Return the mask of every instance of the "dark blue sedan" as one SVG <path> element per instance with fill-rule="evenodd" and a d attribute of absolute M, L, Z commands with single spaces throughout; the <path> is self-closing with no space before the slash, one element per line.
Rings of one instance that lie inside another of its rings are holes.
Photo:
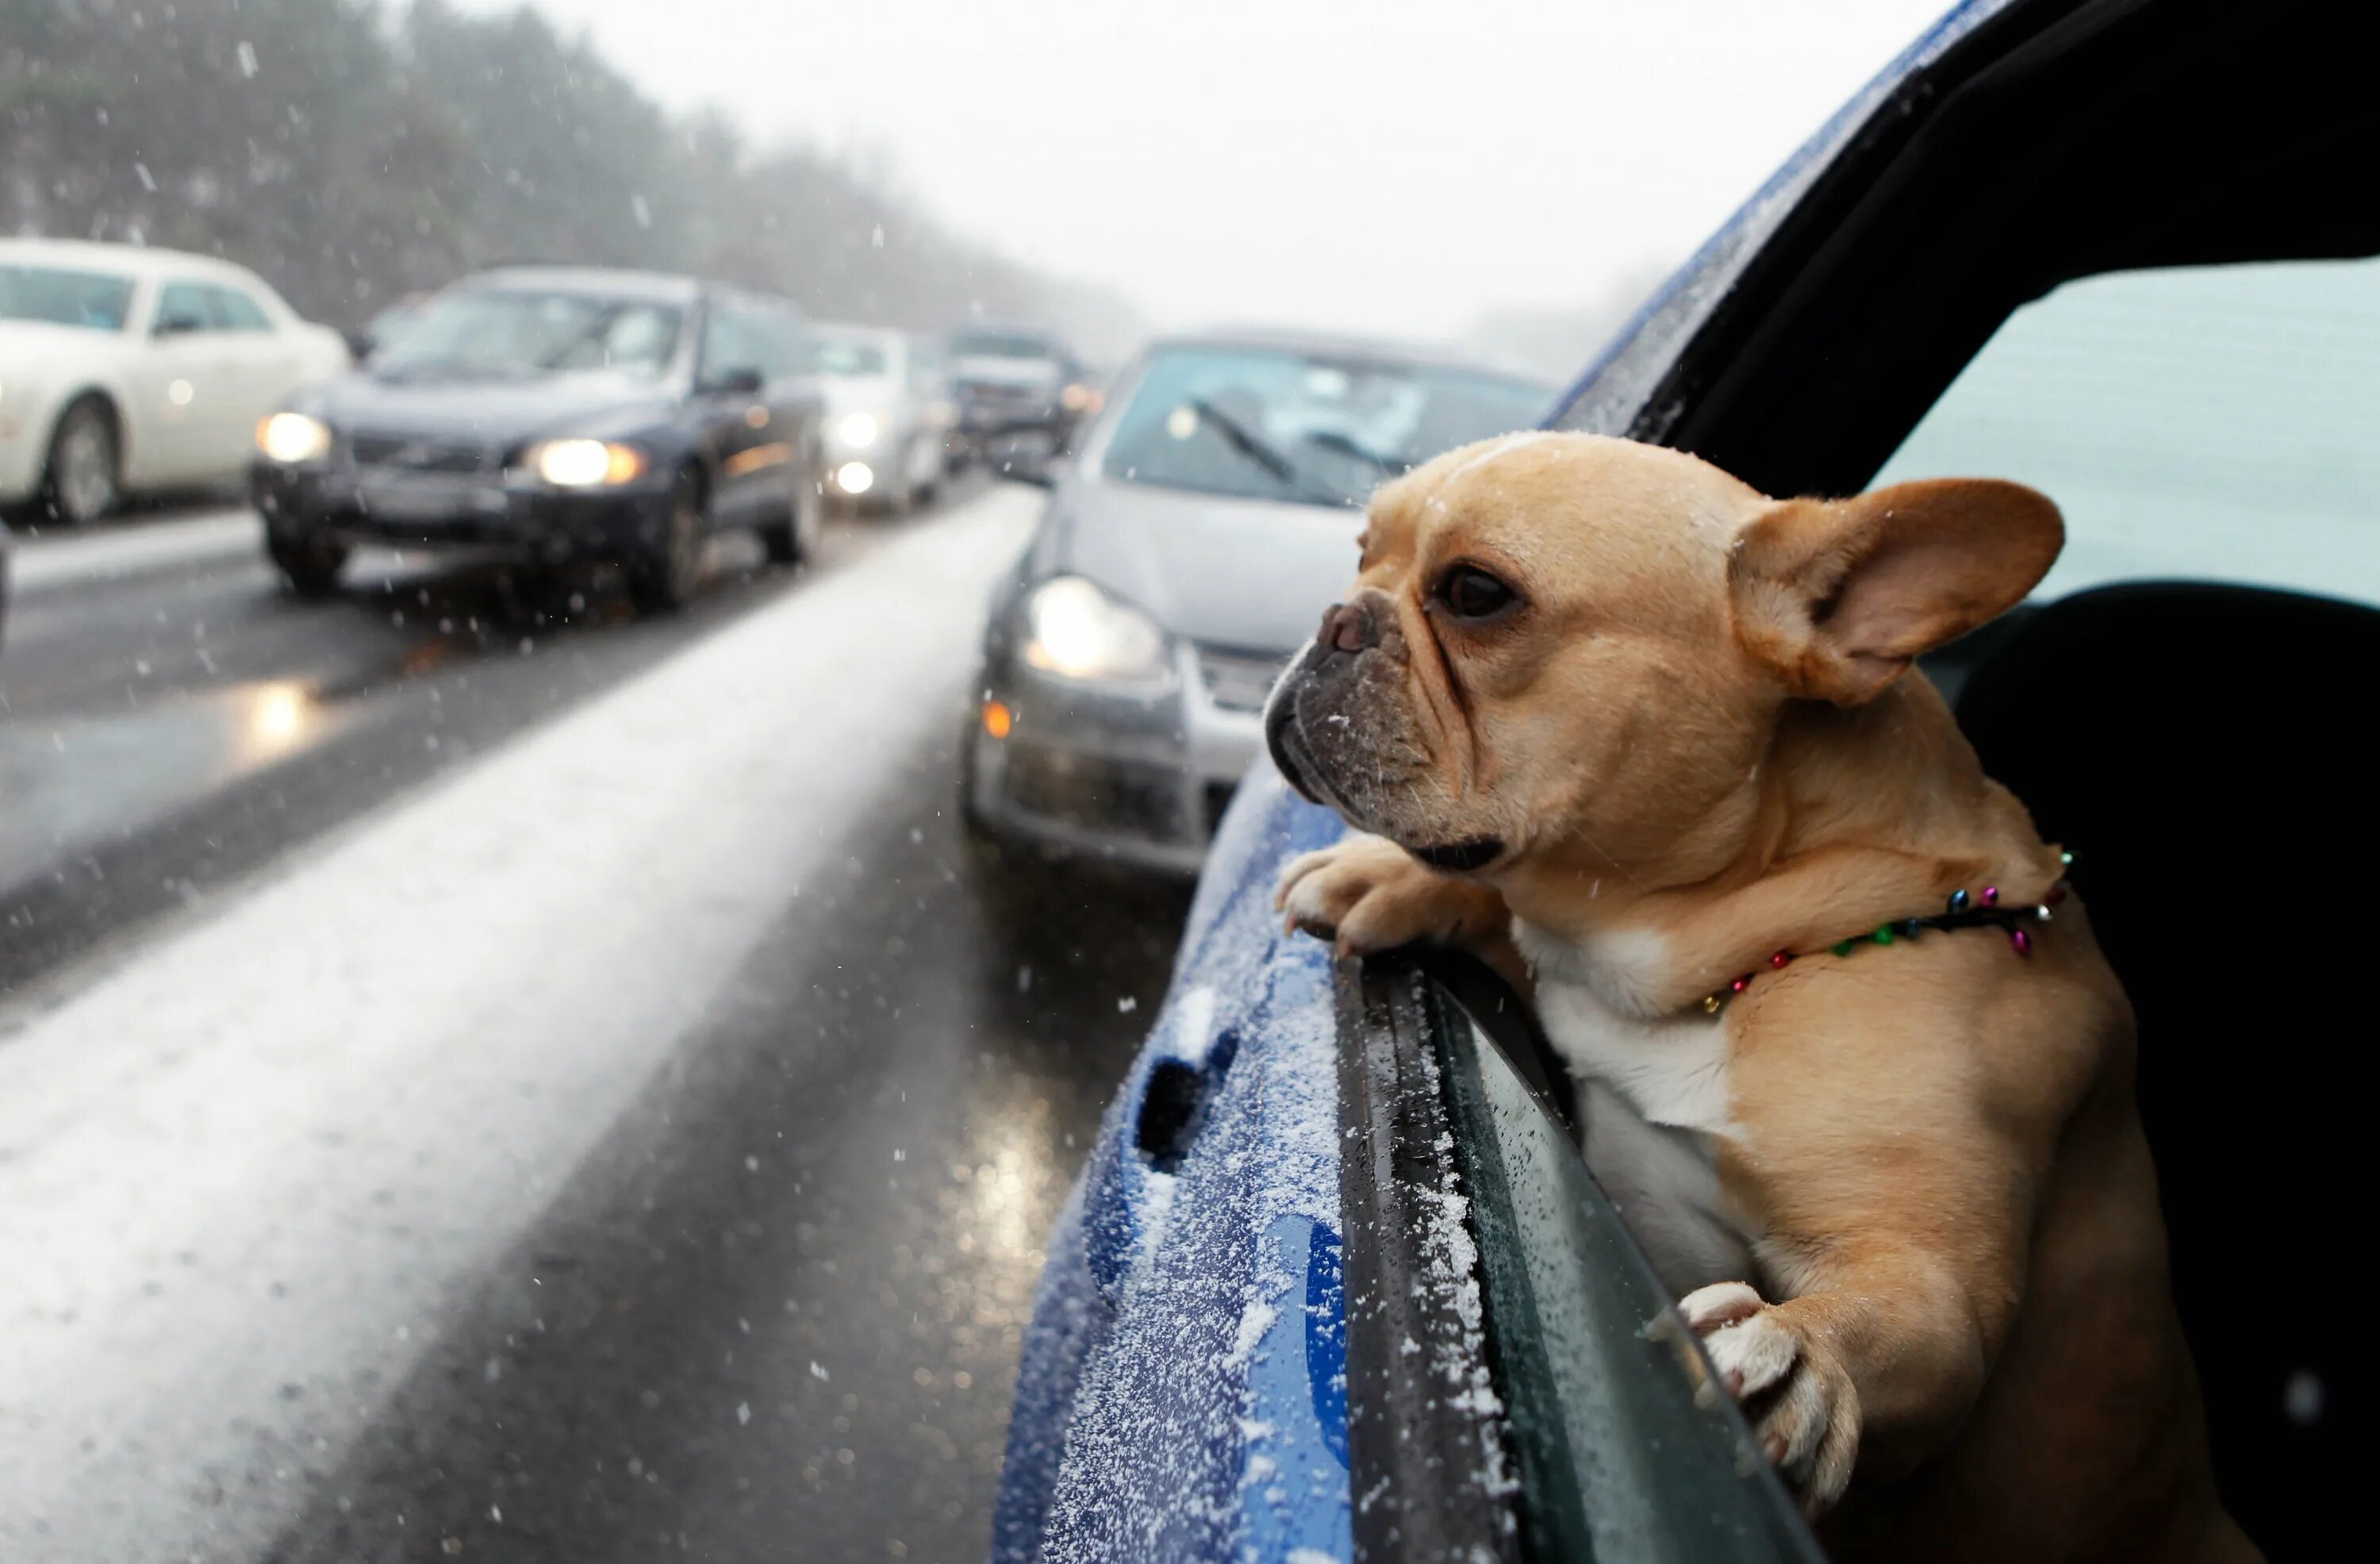
<path fill-rule="evenodd" d="M 272 558 L 295 593 L 312 596 L 333 591 L 350 549 L 361 543 L 497 552 L 530 571 L 591 560 L 625 566 L 632 593 L 646 609 L 675 609 L 698 590 L 707 536 L 724 528 L 755 530 L 777 560 L 797 560 L 815 541 L 822 507 L 822 412 L 805 323 L 786 300 L 682 277 L 594 268 L 510 267 L 473 275 L 422 303 L 360 372 L 309 389 L 258 424 L 250 483 Z"/>
<path fill-rule="evenodd" d="M 2347 1524 L 2371 1365 L 2329 1309 L 2369 1113 L 2338 1084 L 2336 1043 L 2368 1007 L 2359 975 L 2380 943 L 2380 844 L 2363 751 L 2380 661 L 2380 478 L 2369 436 L 2380 391 L 2380 211 L 2350 177 L 2380 138 L 2380 109 L 2334 6 L 2155 0 L 1972 0 L 1945 18 L 1846 106 L 1621 331 L 1551 422 L 1691 449 L 1772 494 L 1840 494 L 1921 473 L 1993 472 L 2039 484 L 2063 504 L 2072 544 L 2032 603 L 1928 666 L 1991 772 L 2027 800 L 2046 836 L 2083 845 L 2095 926 L 2141 1016 L 2141 1110 L 2159 1164 L 2179 1303 L 2204 1392 L 2223 1501 L 2272 1558 L 2307 1557 Z M 1333 965 L 1318 943 L 1281 934 L 1269 896 L 1280 865 L 1342 830 L 1258 764 L 1226 817 L 1207 866 L 1171 996 L 1052 1240 L 1016 1405 L 992 1551 L 996 1559 L 1809 1559 L 1820 1548 L 1673 1318 L 1618 1210 L 1580 1157 L 1567 1077 L 1509 989 L 1455 957 L 1424 951 Z M 1862 1539 L 1819 1523 L 1827 1548 L 1852 1557 Z"/>

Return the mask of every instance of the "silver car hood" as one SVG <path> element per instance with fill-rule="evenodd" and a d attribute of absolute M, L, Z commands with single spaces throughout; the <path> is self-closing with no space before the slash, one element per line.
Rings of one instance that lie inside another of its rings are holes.
<path fill-rule="evenodd" d="M 1069 526 L 1054 562 L 1058 568 L 1084 575 L 1152 614 L 1167 629 L 1202 643 L 1253 652 L 1288 654 L 1312 634 L 1324 608 L 1339 599 L 1355 576 L 1363 513 L 1356 509 L 1236 498 L 1084 477 L 1070 483 Z"/>

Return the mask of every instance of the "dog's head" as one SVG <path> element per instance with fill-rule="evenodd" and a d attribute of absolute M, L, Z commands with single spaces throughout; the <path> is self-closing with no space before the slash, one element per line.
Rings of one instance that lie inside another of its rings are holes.
<path fill-rule="evenodd" d="M 1754 776 L 1789 703 L 1865 703 L 1892 683 L 1918 654 L 1973 629 L 2018 601 L 2051 565 L 2064 535 L 2056 507 L 2031 489 L 1981 479 L 1914 483 L 1841 501 L 1771 500 L 1707 463 L 1676 451 L 1600 436 L 1520 434 L 1449 453 L 1381 490 L 1371 504 L 1355 585 L 1276 687 L 1265 716 L 1269 747 L 1281 771 L 1301 792 L 1444 869 L 1497 874 L 1531 859 L 1588 866 L 1648 861 L 1706 837 L 1715 849 L 1749 829 Z"/>

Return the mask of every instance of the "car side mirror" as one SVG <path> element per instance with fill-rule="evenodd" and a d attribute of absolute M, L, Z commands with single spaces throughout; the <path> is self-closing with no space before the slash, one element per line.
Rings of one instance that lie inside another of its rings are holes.
<path fill-rule="evenodd" d="M 757 394 L 765 387 L 766 380 L 759 369 L 749 366 L 737 366 L 718 372 L 706 382 L 705 390 L 715 394 L 726 396 Z"/>
<path fill-rule="evenodd" d="M 152 336 L 162 337 L 197 333 L 205 329 L 204 322 L 196 316 L 165 316 L 157 320 L 152 328 Z"/>

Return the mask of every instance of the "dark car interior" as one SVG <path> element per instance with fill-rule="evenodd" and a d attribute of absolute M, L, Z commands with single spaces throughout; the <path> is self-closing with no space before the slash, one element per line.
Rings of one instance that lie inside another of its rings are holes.
<path fill-rule="evenodd" d="M 2029 615 L 1968 680 L 1957 711 L 1989 771 L 2025 799 L 2045 836 L 2078 847 L 2077 879 L 2106 951 L 2135 1004 L 2142 1040 L 2138 1089 L 2170 1232 L 2175 1287 L 2205 1396 L 2219 1485 L 2236 1518 L 2276 1558 L 2306 1556 L 2344 1520 L 2373 1366 L 2323 1301 L 2341 1285 L 2340 1197 L 2369 1181 L 2358 1155 L 2365 1106 L 2345 1083 L 2360 1026 L 2347 1000 L 2380 935 L 2370 888 L 2380 853 L 2369 775 L 2374 675 L 2380 670 L 2380 615 L 2351 604 L 2216 584 L 2142 583 L 2080 593 Z"/>
<path fill-rule="evenodd" d="M 2204 1387 L 2220 1490 L 2231 1513 L 2273 1558 L 2306 1557 L 2346 1529 L 2370 1362 L 2338 1328 L 2342 1196 L 2369 1186 L 2360 1154 L 2364 1104 L 2341 1078 L 2369 1025 L 2360 982 L 2380 943 L 2380 845 L 2366 768 L 2380 664 L 2380 611 L 2314 596 L 2228 585 L 2144 581 L 2094 590 L 2019 612 L 1933 661 L 1987 768 L 2030 804 L 2045 835 L 2077 850 L 2076 883 L 2141 1019 L 2140 1102 L 2160 1174 L 2180 1305 Z M 2249 6 L 2188 0 L 2014 4 L 1921 76 L 1852 141 L 1675 359 L 1631 434 L 1694 450 L 1775 495 L 1858 491 L 2012 311 L 2066 280 L 2118 270 L 2235 262 L 2360 257 L 2380 252 L 2380 206 L 2338 186 L 2338 172 L 2380 141 L 2380 102 L 2342 38 L 2350 8 L 2304 1 Z"/>
<path fill-rule="evenodd" d="M 2380 612 L 2318 597 L 2231 586 L 2139 583 L 2088 592 L 2019 615 L 1942 658 L 1960 717 L 1990 770 L 2032 806 L 2046 836 L 2075 848 L 2095 927 L 2141 1015 L 2140 1094 L 2172 1238 L 2176 1291 L 2203 1383 L 2222 1499 L 2271 1557 L 2298 1557 L 2345 1531 L 2356 1415 L 2372 1375 L 2329 1318 L 2339 1273 L 2338 1192 L 2360 1187 L 2358 1100 L 2338 1081 L 2339 1045 L 2359 1031 L 2353 985 L 2380 939 L 2380 849 L 2366 769 L 2374 688 L 2380 688 Z M 2380 145 L 2380 103 L 2335 40 L 2339 6 L 2103 2 L 2016 6 L 1985 26 L 1978 70 L 1948 56 L 1927 116 L 1882 114 L 1745 275 L 1648 404 L 1683 412 L 1651 436 L 1696 451 L 1772 493 L 1856 492 L 2011 311 L 2069 278 L 2138 267 L 2380 253 L 2380 208 L 2335 189 L 2338 150 Z"/>

